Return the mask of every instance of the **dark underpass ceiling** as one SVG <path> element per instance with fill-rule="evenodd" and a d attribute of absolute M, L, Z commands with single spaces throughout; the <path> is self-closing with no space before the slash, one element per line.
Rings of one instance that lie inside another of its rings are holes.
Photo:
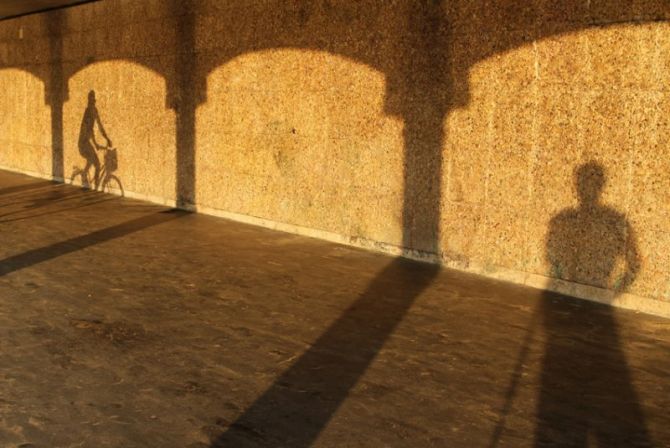
<path fill-rule="evenodd" d="M 0 0 L 0 20 L 36 12 L 73 5 L 87 2 L 80 0 Z"/>

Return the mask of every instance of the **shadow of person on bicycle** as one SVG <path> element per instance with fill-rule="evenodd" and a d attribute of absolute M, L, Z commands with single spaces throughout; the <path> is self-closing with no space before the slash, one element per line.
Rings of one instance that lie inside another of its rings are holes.
<path fill-rule="evenodd" d="M 80 130 L 78 145 L 80 154 L 86 159 L 86 165 L 83 170 L 79 173 L 75 171 L 73 178 L 80 173 L 82 180 L 82 186 L 90 188 L 90 169 L 94 167 L 93 182 L 93 189 L 97 190 L 100 184 L 101 165 L 96 150 L 106 147 L 98 144 L 95 137 L 95 127 L 96 123 L 101 134 L 107 141 L 107 147 L 111 149 L 112 143 L 108 136 L 100 119 L 100 115 L 96 106 L 96 100 L 95 91 L 91 90 L 88 95 L 88 104 L 83 117 Z"/>

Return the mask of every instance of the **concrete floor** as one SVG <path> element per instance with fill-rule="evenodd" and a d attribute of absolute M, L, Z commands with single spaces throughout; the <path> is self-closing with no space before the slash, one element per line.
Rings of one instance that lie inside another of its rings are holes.
<path fill-rule="evenodd" d="M 0 361 L 0 446 L 34 447 L 399 447 L 670 446 L 670 322 L 515 286 L 310 239 L 257 228 L 0 172 Z"/>

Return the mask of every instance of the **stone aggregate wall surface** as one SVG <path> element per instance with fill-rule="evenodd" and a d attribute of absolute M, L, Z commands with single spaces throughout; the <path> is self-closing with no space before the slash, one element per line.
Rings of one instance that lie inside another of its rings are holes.
<path fill-rule="evenodd" d="M 13 170 L 80 182 L 87 161 L 82 154 L 82 122 L 92 90 L 99 119 L 118 153 L 117 175 L 127 194 L 358 245 L 440 261 L 449 266 L 661 314 L 670 309 L 669 139 L 670 135 L 670 2 L 663 0 L 605 1 L 493 0 L 485 1 L 259 0 L 231 1 L 106 0 L 86 5 L 0 22 L 0 165 Z M 97 143 L 107 143 L 97 129 Z"/>

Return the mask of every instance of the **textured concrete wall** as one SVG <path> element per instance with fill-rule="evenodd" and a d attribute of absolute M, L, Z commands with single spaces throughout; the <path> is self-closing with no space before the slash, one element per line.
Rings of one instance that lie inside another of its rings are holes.
<path fill-rule="evenodd" d="M 68 179 L 87 163 L 81 152 L 82 123 L 90 91 L 95 91 L 98 116 L 119 154 L 116 173 L 127 193 L 331 239 L 437 259 L 450 266 L 664 314 L 670 302 L 669 141 L 670 5 L 667 1 L 438 1 L 158 1 L 107 0 L 96 3 L 0 23 L 0 164 L 11 169 Z"/>

